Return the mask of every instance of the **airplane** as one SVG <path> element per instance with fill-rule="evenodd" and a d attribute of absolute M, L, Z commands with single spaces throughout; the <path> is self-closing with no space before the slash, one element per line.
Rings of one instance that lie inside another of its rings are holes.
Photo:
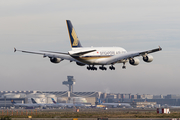
<path fill-rule="evenodd" d="M 86 106 L 84 104 L 80 103 L 58 103 L 52 98 L 51 98 L 54 104 L 58 104 L 56 105 L 61 104 L 59 105 L 63 104 L 68 107 L 81 107 Z"/>
<path fill-rule="evenodd" d="M 32 97 L 31 99 L 33 104 L 40 105 L 38 106 L 45 107 L 64 107 L 66 105 L 63 104 L 57 105 L 53 103 L 54 104 L 50 103 L 37 103 Z"/>
<path fill-rule="evenodd" d="M 38 52 L 22 50 L 17 50 L 19 49 L 14 48 L 14 52 L 18 51 L 21 52 L 35 54 L 43 55 L 43 57 L 49 57 L 51 62 L 54 63 L 59 63 L 64 60 L 67 60 L 71 62 L 76 62 L 76 64 L 80 66 L 84 66 L 87 65 L 87 69 L 90 70 L 97 70 L 97 66 L 96 68 L 95 65 L 100 65 L 99 68 L 101 70 L 107 70 L 107 67 L 106 69 L 105 65 L 109 65 L 109 69 L 111 70 L 115 70 L 115 69 L 114 65 L 117 63 L 123 63 L 122 69 L 126 69 L 125 63 L 130 62 L 128 63 L 134 66 L 138 65 L 140 61 L 135 57 L 142 56 L 143 60 L 143 61 L 148 63 L 153 61 L 153 56 L 148 54 L 153 53 L 159 51 L 163 50 L 162 49 L 160 46 L 157 48 L 149 50 L 139 51 L 135 51 L 127 52 L 124 48 L 120 47 L 83 47 L 81 43 L 70 20 L 66 20 L 67 27 L 71 45 L 72 50 L 68 51 L 69 52 L 49 51 L 43 51 L 43 50 Z"/>
<path fill-rule="evenodd" d="M 103 105 L 107 107 L 108 106 L 116 107 L 121 106 L 126 107 L 130 107 L 132 106 L 128 103 L 104 103 L 99 99 L 98 98 L 98 103 L 101 105 Z"/>
<path fill-rule="evenodd" d="M 36 104 L 27 104 L 17 103 L 13 100 L 11 100 L 11 102 L 14 106 L 19 107 L 40 107 L 40 105 Z"/>
<path fill-rule="evenodd" d="M 55 98 L 51 98 L 55 107 L 65 107 L 66 106 L 65 103 L 56 103 L 54 99 Z"/>

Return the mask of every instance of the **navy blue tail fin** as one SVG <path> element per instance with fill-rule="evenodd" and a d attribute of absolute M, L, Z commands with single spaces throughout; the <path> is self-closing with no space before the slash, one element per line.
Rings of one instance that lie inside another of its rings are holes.
<path fill-rule="evenodd" d="M 70 39 L 71 47 L 74 48 L 82 47 L 77 35 L 73 26 L 70 20 L 66 20 L 68 31 Z"/>
<path fill-rule="evenodd" d="M 15 104 L 17 103 L 13 100 L 11 100 L 12 105 L 13 104 Z"/>
<path fill-rule="evenodd" d="M 37 104 L 37 103 L 32 97 L 31 99 L 33 104 Z"/>
<path fill-rule="evenodd" d="M 98 102 L 101 106 L 102 102 L 100 99 L 101 98 L 98 98 Z"/>

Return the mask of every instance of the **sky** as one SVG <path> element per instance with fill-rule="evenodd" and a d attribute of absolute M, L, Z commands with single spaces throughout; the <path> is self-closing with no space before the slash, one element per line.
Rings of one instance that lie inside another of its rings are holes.
<path fill-rule="evenodd" d="M 65 91 L 69 89 L 61 83 L 66 80 L 68 75 L 74 76 L 76 83 L 73 90 L 77 92 L 84 91 L 86 92 L 95 91 L 117 93 L 145 94 L 179 94 L 180 88 L 180 76 L 179 72 L 180 64 L 180 13 L 180 1 L 178 0 L 121 0 L 67 0 L 10 0 L 0 0 L 0 54 L 1 59 L 0 66 L 0 91 L 36 90 L 49 91 Z M 122 64 L 115 64 L 116 70 L 114 71 L 109 70 L 105 71 L 88 71 L 85 66 L 78 66 L 73 62 L 65 61 L 65 60 L 58 64 L 51 63 L 49 59 L 39 55 L 27 54 L 19 52 L 13 53 L 14 46 L 18 49 L 35 51 L 44 50 L 48 50 L 66 52 L 71 50 L 70 43 L 65 20 L 71 20 L 79 39 L 84 47 L 110 47 L 114 46 L 118 47 L 122 47 L 128 51 L 147 50 L 156 48 L 160 45 L 163 50 L 159 52 L 151 54 L 154 58 L 153 62 L 149 63 L 145 63 L 142 59 L 142 57 L 138 57 L 141 63 L 137 66 L 133 66 L 128 63 L 126 65 L 126 70 L 122 69 Z"/>

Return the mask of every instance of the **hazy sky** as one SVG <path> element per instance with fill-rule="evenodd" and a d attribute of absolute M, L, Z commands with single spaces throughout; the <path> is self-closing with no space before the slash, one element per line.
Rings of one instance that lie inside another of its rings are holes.
<path fill-rule="evenodd" d="M 76 84 L 74 86 L 74 91 L 95 91 L 121 93 L 144 94 L 179 94 L 180 88 L 180 74 L 179 70 L 180 66 L 180 0 L 75 0 L 2 0 L 0 2 L 0 52 L 1 56 L 0 69 L 0 91 L 21 90 L 52 90 L 50 91 L 57 90 L 64 91 L 68 89 L 67 87 L 62 85 L 62 81 L 67 80 L 67 75 L 73 75 L 76 80 Z M 157 48 L 159 44 L 163 49 L 161 52 L 153 53 L 154 61 L 151 63 L 147 63 L 143 62 L 142 57 L 139 57 L 141 63 L 137 66 L 128 65 L 126 70 L 122 69 L 122 64 L 115 64 L 116 70 L 114 71 L 106 70 L 108 71 L 88 71 L 85 66 L 83 67 L 77 66 L 74 62 L 64 61 L 59 64 L 54 64 L 50 62 L 48 58 L 44 58 L 40 55 L 27 54 L 18 52 L 14 53 L 13 48 L 36 51 L 41 50 L 49 50 L 66 52 L 71 49 L 65 20 L 70 19 L 77 33 L 82 45 L 87 47 L 92 46 L 96 47 L 101 46 L 115 46 L 125 48 L 127 51 L 146 50 Z"/>

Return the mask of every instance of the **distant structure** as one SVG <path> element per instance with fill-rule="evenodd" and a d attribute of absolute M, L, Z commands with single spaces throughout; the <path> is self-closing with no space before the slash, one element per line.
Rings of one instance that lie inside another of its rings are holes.
<path fill-rule="evenodd" d="M 67 76 L 68 81 L 63 81 L 62 84 L 68 86 L 69 87 L 69 91 L 72 92 L 73 92 L 73 84 L 75 84 L 75 78 L 74 80 L 73 76 Z"/>

